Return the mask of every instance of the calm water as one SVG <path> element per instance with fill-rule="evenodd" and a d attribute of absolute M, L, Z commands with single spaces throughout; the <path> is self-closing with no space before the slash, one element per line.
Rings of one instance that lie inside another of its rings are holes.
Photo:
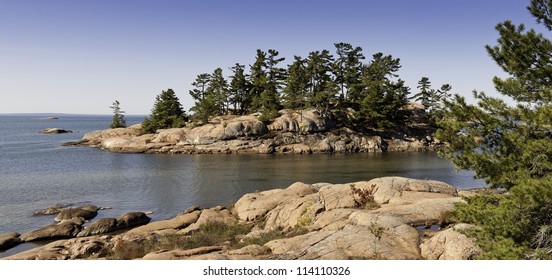
<path fill-rule="evenodd" d="M 98 206 L 112 207 L 111 210 L 100 211 L 98 217 L 115 217 L 130 211 L 153 211 L 152 220 L 158 220 L 173 217 L 188 207 L 196 205 L 206 206 L 227 205 L 235 201 L 245 193 L 287 186 L 296 181 L 311 183 L 321 182 L 340 183 L 359 181 L 385 176 L 402 176 L 423 179 L 441 180 L 460 188 L 482 186 L 483 182 L 472 179 L 472 172 L 456 173 L 452 164 L 447 160 L 439 158 L 435 153 L 388 153 L 341 155 L 167 155 L 117 154 L 91 148 L 61 147 L 62 143 L 80 139 L 86 132 L 107 128 L 111 120 L 110 116 L 62 116 L 57 120 L 42 120 L 37 117 L 11 116 L 0 116 L 0 233 L 15 231 L 21 233 L 52 223 L 53 216 L 33 217 L 31 212 L 60 203 L 76 203 L 86 201 Z M 41 129 L 55 127 L 72 130 L 73 134 L 48 135 L 38 134 Z M 141 121 L 143 117 L 127 117 L 127 123 L 131 125 Z M 0 253 L 1 257 L 9 252 Z"/>

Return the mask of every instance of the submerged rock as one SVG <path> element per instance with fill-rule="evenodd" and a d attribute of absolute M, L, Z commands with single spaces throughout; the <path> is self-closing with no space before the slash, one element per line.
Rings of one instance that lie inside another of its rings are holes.
<path fill-rule="evenodd" d="M 54 221 L 59 222 L 66 220 L 70 220 L 74 218 L 81 218 L 85 220 L 89 220 L 95 217 L 101 208 L 96 206 L 90 205 L 85 205 L 87 206 L 83 206 L 76 208 L 70 208 L 62 209 L 59 213 L 54 219 Z"/>
<path fill-rule="evenodd" d="M 18 237 L 21 236 L 17 233 L 13 232 L 11 233 L 1 234 L 0 237 L 0 250 L 6 250 L 10 248 L 14 247 L 20 244 L 22 240 Z"/>

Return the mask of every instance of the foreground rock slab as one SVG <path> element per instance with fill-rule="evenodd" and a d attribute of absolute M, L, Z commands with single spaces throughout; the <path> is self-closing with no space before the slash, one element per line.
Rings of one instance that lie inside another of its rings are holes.
<path fill-rule="evenodd" d="M 230 259 L 311 259 L 372 259 L 405 260 L 423 259 L 446 260 L 450 259 L 461 260 L 472 259 L 481 253 L 474 240 L 463 234 L 470 225 L 459 224 L 440 230 L 439 220 L 444 213 L 453 209 L 454 204 L 462 201 L 455 188 L 442 182 L 395 177 L 385 177 L 371 180 L 342 184 L 319 183 L 315 184 L 295 183 L 286 188 L 247 194 L 240 198 L 232 209 L 217 207 L 205 209 L 194 207 L 171 219 L 143 225 L 150 218 L 141 213 L 129 213 L 116 218 L 103 218 L 91 224 L 81 232 L 79 236 L 99 234 L 99 236 L 83 237 L 57 241 L 41 247 L 9 257 L 9 259 L 59 259 L 100 258 L 119 254 L 125 258 L 134 258 L 164 260 L 185 259 L 217 260 Z M 246 225 L 249 231 L 232 237 L 223 242 L 202 244 L 192 249 L 161 249 L 152 245 L 158 240 L 188 240 L 207 222 L 214 222 L 228 226 Z M 26 233 L 19 238 L 24 241 L 34 238 L 49 238 L 57 227 L 66 226 L 66 236 L 75 236 L 75 230 L 70 231 L 72 222 L 66 220 L 59 224 L 46 227 L 42 235 Z M 115 229 L 128 228 L 138 226 L 118 235 L 100 235 Z M 147 247 L 148 251 L 137 254 L 132 250 L 143 250 Z"/>

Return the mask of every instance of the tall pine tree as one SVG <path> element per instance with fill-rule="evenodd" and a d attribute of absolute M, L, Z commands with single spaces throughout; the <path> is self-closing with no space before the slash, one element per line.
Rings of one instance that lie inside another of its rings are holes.
<path fill-rule="evenodd" d="M 245 73 L 245 65 L 237 63 L 232 67 L 230 68 L 234 75 L 230 76 L 231 79 L 230 86 L 230 103 L 232 103 L 235 111 L 239 114 L 246 114 L 252 102 L 251 97 L 249 94 L 250 89 L 250 85 L 248 81 L 247 77 Z"/>
<path fill-rule="evenodd" d="M 405 110 L 408 100 L 409 88 L 405 86 L 404 81 L 400 80 L 393 80 L 398 77 L 397 71 L 401 68 L 400 59 L 395 59 L 390 55 L 385 56 L 381 53 L 375 53 L 370 63 L 364 67 L 363 76 L 363 86 L 362 97 L 357 115 L 361 120 L 370 125 L 376 127 L 394 127 L 392 126 L 403 124 L 408 116 L 408 111 Z"/>
<path fill-rule="evenodd" d="M 213 115 L 217 113 L 216 99 L 213 95 L 208 93 L 207 89 L 211 80 L 211 74 L 204 73 L 199 75 L 192 84 L 195 88 L 188 92 L 195 101 L 195 103 L 191 110 L 196 118 L 202 121 L 204 124 L 208 122 L 208 118 Z"/>

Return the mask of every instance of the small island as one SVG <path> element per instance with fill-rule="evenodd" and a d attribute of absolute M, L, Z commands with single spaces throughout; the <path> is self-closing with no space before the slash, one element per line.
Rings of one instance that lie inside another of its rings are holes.
<path fill-rule="evenodd" d="M 73 133 L 73 131 L 59 128 L 47 128 L 43 130 L 38 133 L 45 134 L 60 134 L 69 133 Z"/>

